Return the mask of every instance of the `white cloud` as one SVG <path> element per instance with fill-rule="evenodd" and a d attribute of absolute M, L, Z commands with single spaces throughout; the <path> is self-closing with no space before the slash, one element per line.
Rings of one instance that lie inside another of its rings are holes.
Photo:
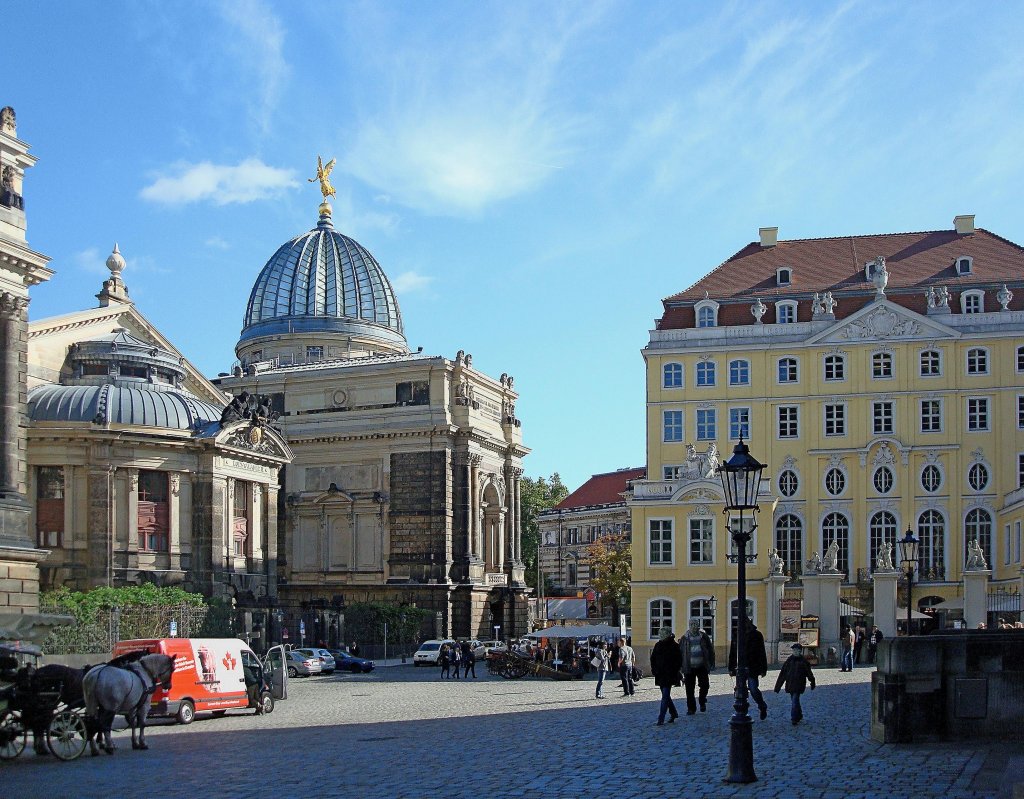
<path fill-rule="evenodd" d="M 217 205 L 237 203 L 246 203 L 278 195 L 284 190 L 299 185 L 293 170 L 272 167 L 255 158 L 250 158 L 235 166 L 214 164 L 208 161 L 195 164 L 180 163 L 169 169 L 172 174 L 159 176 L 152 183 L 141 190 L 140 195 L 144 200 L 169 205 L 181 205 L 198 202 L 210 201 Z"/>
<path fill-rule="evenodd" d="M 400 294 L 407 294 L 419 291 L 424 290 L 431 284 L 434 278 L 430 276 L 423 275 L 411 270 L 400 274 L 391 279 L 392 286 L 396 293 Z"/>
<path fill-rule="evenodd" d="M 226 0 L 220 7 L 221 14 L 234 30 L 234 35 L 228 38 L 235 57 L 235 62 L 256 75 L 255 98 L 251 101 L 250 114 L 262 133 L 266 134 L 270 128 L 272 119 L 290 71 L 283 54 L 285 33 L 283 25 L 263 0 Z"/>
<path fill-rule="evenodd" d="M 95 247 L 91 247 L 75 253 L 70 257 L 72 261 L 78 268 L 91 273 L 109 276 L 110 272 L 105 265 L 106 255 L 101 255 L 99 249 Z"/>
<path fill-rule="evenodd" d="M 205 246 L 212 249 L 227 250 L 231 247 L 230 243 L 218 236 L 212 236 L 204 242 Z"/>

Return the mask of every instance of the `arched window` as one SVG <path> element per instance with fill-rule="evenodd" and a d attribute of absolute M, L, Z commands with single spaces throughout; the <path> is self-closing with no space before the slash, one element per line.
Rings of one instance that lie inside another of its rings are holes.
<path fill-rule="evenodd" d="M 966 562 L 966 547 L 972 541 L 977 539 L 987 563 L 992 564 L 991 538 L 992 534 L 992 519 L 987 510 L 976 508 L 968 512 L 965 521 L 965 545 L 964 562 Z"/>
<path fill-rule="evenodd" d="M 785 514 L 780 517 L 776 523 L 775 534 L 775 548 L 784 562 L 788 574 L 795 575 L 800 573 L 803 561 L 802 524 L 799 518 L 792 514 Z"/>
<path fill-rule="evenodd" d="M 697 315 L 697 327 L 701 328 L 716 327 L 716 308 L 707 305 L 699 308 Z"/>
<path fill-rule="evenodd" d="M 689 601 L 689 618 L 687 622 L 688 625 L 690 619 L 697 619 L 700 623 L 701 628 L 713 639 L 715 623 L 713 606 L 711 600 L 707 598 L 698 598 Z M 677 637 L 680 631 L 677 631 Z"/>
<path fill-rule="evenodd" d="M 673 627 L 673 601 L 666 599 L 654 599 L 649 604 L 649 640 L 658 640 L 660 631 L 664 626 Z"/>
<path fill-rule="evenodd" d="M 822 542 L 825 549 L 835 540 L 838 544 L 838 550 L 837 567 L 839 571 L 849 577 L 849 546 L 850 526 L 847 517 L 841 513 L 835 512 L 827 515 L 822 523 Z"/>
<path fill-rule="evenodd" d="M 798 363 L 796 358 L 790 357 L 785 357 L 778 360 L 778 383 L 793 383 L 798 381 Z"/>
<path fill-rule="evenodd" d="M 944 520 L 941 514 L 935 510 L 927 510 L 921 514 L 918 520 L 918 528 L 917 532 L 920 542 L 918 552 L 918 560 L 919 579 L 940 581 L 945 579 L 944 554 Z"/>
<path fill-rule="evenodd" d="M 750 362 L 747 360 L 738 359 L 730 361 L 729 366 L 729 377 L 730 385 L 750 385 Z"/>
<path fill-rule="evenodd" d="M 683 366 L 679 363 L 666 363 L 663 368 L 663 388 L 679 388 L 683 386 Z"/>
<path fill-rule="evenodd" d="M 899 557 L 895 543 L 898 538 L 898 528 L 895 516 L 887 510 L 873 514 L 869 523 L 869 568 L 874 569 L 877 556 L 883 545 L 892 544 L 894 556 Z"/>

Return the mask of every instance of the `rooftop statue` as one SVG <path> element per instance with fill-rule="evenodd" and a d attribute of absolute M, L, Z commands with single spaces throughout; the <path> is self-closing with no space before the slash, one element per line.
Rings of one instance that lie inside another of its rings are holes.
<path fill-rule="evenodd" d="M 821 571 L 824 573 L 829 573 L 833 574 L 839 571 L 837 567 L 839 547 L 837 540 L 833 540 L 827 548 L 822 561 Z"/>
<path fill-rule="evenodd" d="M 331 159 L 325 166 L 322 162 L 322 158 L 318 154 L 318 160 L 317 173 L 315 177 L 307 181 L 311 183 L 319 181 L 324 201 L 326 202 L 328 197 L 332 197 L 336 195 L 335 189 L 329 181 L 329 177 L 336 163 L 336 159 Z"/>
<path fill-rule="evenodd" d="M 984 556 L 984 553 L 976 537 L 968 543 L 967 549 L 968 555 L 965 567 L 965 570 L 984 570 L 988 569 L 988 565 Z"/>

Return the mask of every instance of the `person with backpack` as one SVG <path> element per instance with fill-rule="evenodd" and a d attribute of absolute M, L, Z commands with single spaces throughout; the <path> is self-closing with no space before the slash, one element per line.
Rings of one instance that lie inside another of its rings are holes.
<path fill-rule="evenodd" d="M 815 678 L 810 665 L 803 655 L 803 648 L 798 642 L 792 645 L 793 654 L 786 660 L 781 670 L 774 689 L 775 693 L 779 693 L 782 688 L 791 696 L 791 721 L 794 726 L 799 724 L 803 717 L 800 699 L 809 681 L 812 692 L 815 687 Z"/>

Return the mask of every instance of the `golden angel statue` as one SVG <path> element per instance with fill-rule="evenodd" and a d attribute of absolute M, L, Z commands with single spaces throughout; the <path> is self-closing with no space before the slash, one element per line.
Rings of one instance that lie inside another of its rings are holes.
<path fill-rule="evenodd" d="M 327 198 L 335 195 L 336 193 L 334 188 L 329 181 L 329 177 L 336 163 L 336 159 L 331 159 L 325 166 L 318 154 L 318 160 L 317 173 L 315 177 L 307 181 L 311 183 L 319 181 L 324 201 L 326 202 Z"/>

